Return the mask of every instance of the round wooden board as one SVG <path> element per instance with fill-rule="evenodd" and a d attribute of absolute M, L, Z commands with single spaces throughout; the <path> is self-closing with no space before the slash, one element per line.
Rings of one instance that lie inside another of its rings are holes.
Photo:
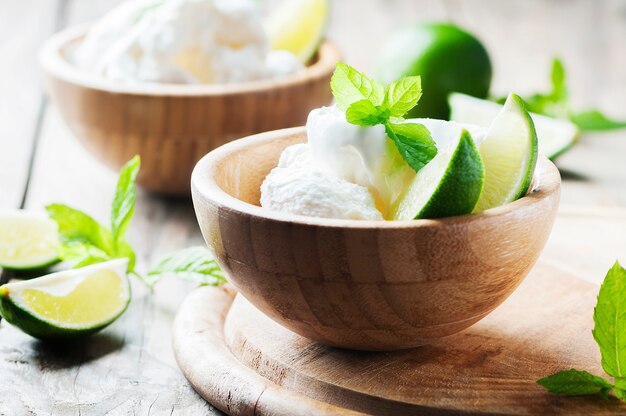
<path fill-rule="evenodd" d="M 231 288 L 201 288 L 191 293 L 180 308 L 174 327 L 174 350 L 181 370 L 200 395 L 227 413 L 235 415 L 274 415 L 375 414 L 379 415 L 446 414 L 625 414 L 626 408 L 617 399 L 602 400 L 591 397 L 572 398 L 549 394 L 536 384 L 537 379 L 562 369 L 580 368 L 603 376 L 598 349 L 591 335 L 593 310 L 598 287 L 574 276 L 552 262 L 540 261 L 515 293 L 499 308 L 472 328 L 432 345 L 394 353 L 375 353 L 340 350 L 313 343 L 285 329 L 262 314 Z"/>

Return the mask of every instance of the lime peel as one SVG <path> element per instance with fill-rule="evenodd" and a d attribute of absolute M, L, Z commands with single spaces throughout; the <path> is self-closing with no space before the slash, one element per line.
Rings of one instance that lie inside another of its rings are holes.
<path fill-rule="evenodd" d="M 484 174 L 484 166 L 477 148 L 469 132 L 463 129 L 455 147 L 439 153 L 434 159 L 415 175 L 414 180 L 400 199 L 393 215 L 394 220 L 406 220 L 424 218 L 438 218 L 469 214 L 474 209 L 483 188 Z"/>
<path fill-rule="evenodd" d="M 130 288 L 126 273 L 128 259 L 118 259 L 81 268 L 59 272 L 31 280 L 7 284 L 0 288 L 0 314 L 9 322 L 32 336 L 42 339 L 68 339 L 82 337 L 101 330 L 120 316 L 126 309 L 130 301 Z"/>
<path fill-rule="evenodd" d="M 22 210 L 5 210 L 0 212 L 0 267 L 12 270 L 33 270 L 46 268 L 59 261 L 57 250 L 59 244 L 57 224 L 42 213 Z"/>
<path fill-rule="evenodd" d="M 564 153 L 574 145 L 580 139 L 580 132 L 576 125 L 566 120 L 552 118 L 541 114 L 529 113 L 534 123 L 538 139 L 538 152 L 553 160 Z M 459 93 L 452 93 L 449 98 L 449 102 L 451 109 L 451 120 L 463 123 L 474 124 L 483 127 L 488 127 L 495 118 L 501 109 L 502 105 L 486 100 Z"/>
<path fill-rule="evenodd" d="M 484 187 L 474 211 L 479 212 L 511 202 L 525 195 L 530 187 L 538 156 L 538 147 L 536 130 L 531 117 L 525 108 L 523 100 L 515 94 L 510 94 L 505 104 L 491 125 L 480 147 L 480 153 L 485 166 L 485 180 Z"/>
<path fill-rule="evenodd" d="M 286 50 L 297 56 L 301 62 L 306 64 L 315 54 L 323 38 L 327 26 L 329 5 L 329 0 L 302 0 L 298 1 L 287 1 L 269 16 L 265 25 L 273 50 Z"/>

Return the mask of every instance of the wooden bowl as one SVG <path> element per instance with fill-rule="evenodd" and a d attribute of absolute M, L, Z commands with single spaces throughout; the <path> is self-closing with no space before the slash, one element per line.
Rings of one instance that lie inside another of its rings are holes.
<path fill-rule="evenodd" d="M 434 220 L 390 221 L 365 221 L 313 218 L 270 211 L 259 206 L 260 185 L 287 145 L 307 141 L 303 127 L 264 133 L 232 142 L 213 151 L 200 160 L 192 174 L 192 194 L 197 217 L 205 239 L 221 266 L 240 293 L 265 314 L 292 331 L 318 342 L 345 348 L 367 350 L 392 350 L 418 346 L 458 332 L 479 321 L 504 301 L 521 282 L 535 263 L 550 233 L 557 210 L 560 194 L 560 178 L 558 170 L 548 159 L 541 157 L 537 165 L 533 190 L 526 196 L 512 203 L 477 214 Z"/>
<path fill-rule="evenodd" d="M 68 29 L 53 36 L 45 43 L 40 56 L 45 73 L 48 91 L 68 126 L 90 152 L 111 168 L 118 169 L 136 153 L 142 156 L 142 168 L 137 182 L 147 189 L 170 194 L 188 195 L 191 172 L 196 162 L 209 151 L 233 139 L 256 133 L 304 124 L 310 110 L 330 103 L 332 99 L 329 81 L 340 54 L 337 48 L 329 42 L 323 43 L 314 62 L 303 71 L 283 79 L 224 85 L 191 85 L 169 84 L 130 85 L 108 80 L 81 70 L 68 61 L 69 54 L 81 41 L 88 28 L 84 26 Z"/>

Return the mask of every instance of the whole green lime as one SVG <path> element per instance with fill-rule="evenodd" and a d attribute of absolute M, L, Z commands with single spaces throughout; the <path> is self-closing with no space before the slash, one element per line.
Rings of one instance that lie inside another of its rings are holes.
<path fill-rule="evenodd" d="M 441 119 L 448 119 L 450 111 L 448 104 L 448 95 L 452 92 L 460 92 L 480 98 L 485 98 L 489 90 L 492 73 L 492 69 L 488 53 L 479 40 L 469 33 L 452 24 L 442 23 L 428 23 L 406 27 L 393 34 L 384 45 L 378 68 L 378 79 L 386 84 L 407 76 L 421 75 L 423 94 L 417 106 L 406 117 L 425 117 Z"/>

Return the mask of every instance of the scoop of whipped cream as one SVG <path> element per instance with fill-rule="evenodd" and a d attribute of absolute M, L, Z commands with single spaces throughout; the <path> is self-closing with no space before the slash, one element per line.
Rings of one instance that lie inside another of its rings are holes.
<path fill-rule="evenodd" d="M 382 214 L 376 209 L 372 196 L 367 188 L 324 173 L 314 168 L 311 163 L 309 148 L 308 144 L 297 144 L 289 147 L 284 150 L 277 165 L 266 178 L 261 187 L 261 206 L 273 210 L 314 217 L 368 220 L 383 220 Z"/>
<path fill-rule="evenodd" d="M 282 154 L 278 165 L 267 177 L 262 185 L 261 205 L 270 209 L 304 215 L 332 218 L 375 219 L 385 218 L 416 174 L 401 157 L 392 141 L 388 139 L 383 126 L 362 127 L 347 123 L 344 112 L 333 106 L 312 110 L 306 123 L 308 143 L 289 146 Z M 476 126 L 434 119 L 412 119 L 405 121 L 422 124 L 429 130 L 440 151 L 444 151 L 459 139 L 462 129 L 467 129 L 479 147 L 487 129 Z"/>
<path fill-rule="evenodd" d="M 285 76 L 303 68 L 296 56 L 286 51 L 271 51 L 258 6 L 254 0 L 129 0 L 111 11 L 92 27 L 75 52 L 73 60 L 78 67 L 114 80 L 131 83 L 233 83 Z"/>

